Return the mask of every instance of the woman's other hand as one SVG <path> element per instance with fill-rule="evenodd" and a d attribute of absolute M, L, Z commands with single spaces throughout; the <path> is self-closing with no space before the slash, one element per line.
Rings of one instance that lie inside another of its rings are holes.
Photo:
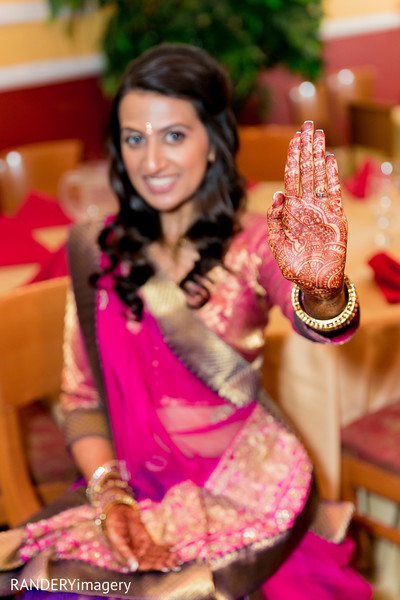
<path fill-rule="evenodd" d="M 105 523 L 105 531 L 109 542 L 116 556 L 120 563 L 127 566 L 130 571 L 147 571 L 156 570 L 160 571 L 179 570 L 182 563 L 177 553 L 171 551 L 169 547 L 156 544 L 151 537 L 140 518 L 139 512 L 124 504 L 116 504 L 107 511 L 107 517 Z"/>
<path fill-rule="evenodd" d="M 285 278 L 298 284 L 304 293 L 306 302 L 314 315 L 320 318 L 327 318 L 340 312 L 345 302 L 343 282 L 347 242 L 347 221 L 342 208 L 341 192 L 336 159 L 333 155 L 325 156 L 325 136 L 322 130 L 315 130 L 311 121 L 306 121 L 299 132 L 294 135 L 290 143 L 284 177 L 285 193 L 275 192 L 273 203 L 267 214 L 269 227 L 268 240 L 273 253 Z"/>

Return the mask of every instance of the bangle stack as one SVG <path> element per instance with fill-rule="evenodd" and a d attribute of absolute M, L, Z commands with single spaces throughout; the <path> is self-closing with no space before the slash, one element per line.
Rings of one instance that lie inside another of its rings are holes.
<path fill-rule="evenodd" d="M 316 319 L 307 314 L 301 304 L 300 296 L 301 291 L 298 285 L 294 284 L 291 297 L 294 310 L 298 318 L 309 327 L 315 330 L 323 332 L 335 331 L 349 325 L 357 313 L 358 309 L 358 298 L 355 286 L 345 274 L 344 278 L 347 300 L 347 304 L 341 313 L 334 318 L 326 319 Z"/>
<path fill-rule="evenodd" d="M 105 534 L 105 523 L 108 511 L 114 506 L 118 504 L 122 504 L 130 507 L 137 512 L 139 512 L 139 506 L 134 497 L 133 491 L 129 485 L 128 481 L 129 477 L 124 461 L 112 460 L 97 468 L 89 481 L 86 492 L 88 500 L 96 510 L 96 517 L 95 522 L 102 534 Z"/>

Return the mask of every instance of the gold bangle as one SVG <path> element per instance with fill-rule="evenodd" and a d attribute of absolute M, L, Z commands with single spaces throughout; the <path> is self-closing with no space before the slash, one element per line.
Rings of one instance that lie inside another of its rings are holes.
<path fill-rule="evenodd" d="M 101 533 L 104 535 L 106 534 L 105 527 L 106 518 L 109 511 L 112 507 L 118 504 L 121 504 L 129 506 L 136 512 L 139 513 L 140 511 L 139 505 L 137 501 L 133 498 L 129 496 L 125 495 L 118 495 L 108 502 L 103 508 L 96 516 L 95 521 L 96 526 L 100 529 Z"/>
<path fill-rule="evenodd" d="M 358 298 L 355 286 L 345 274 L 344 279 L 347 295 L 347 304 L 341 313 L 334 318 L 322 320 L 314 318 L 307 314 L 302 307 L 300 300 L 300 295 L 301 291 L 298 285 L 294 284 L 291 295 L 292 305 L 297 316 L 297 317 L 309 327 L 318 331 L 322 331 L 324 332 L 337 330 L 349 324 L 357 313 L 358 307 Z"/>

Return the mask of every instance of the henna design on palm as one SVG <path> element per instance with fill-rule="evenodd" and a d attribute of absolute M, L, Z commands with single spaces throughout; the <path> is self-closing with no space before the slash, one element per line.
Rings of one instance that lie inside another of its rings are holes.
<path fill-rule="evenodd" d="M 274 195 L 273 205 L 267 212 L 269 226 L 268 239 L 272 251 L 285 278 L 298 284 L 303 291 L 322 299 L 333 297 L 342 288 L 347 244 L 347 221 L 342 209 L 341 192 L 337 164 L 333 155 L 325 156 L 325 136 L 322 130 L 314 131 L 313 123 L 308 121 L 303 124 L 301 131 L 296 133 L 290 142 L 285 170 L 285 194 L 278 192 Z"/>

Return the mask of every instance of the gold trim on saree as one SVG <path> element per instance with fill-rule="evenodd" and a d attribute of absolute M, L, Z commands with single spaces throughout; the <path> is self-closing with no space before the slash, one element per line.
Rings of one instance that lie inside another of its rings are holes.
<path fill-rule="evenodd" d="M 159 272 L 146 282 L 142 289 L 143 296 L 150 311 L 156 319 L 161 329 L 167 344 L 187 368 L 220 396 L 239 408 L 248 404 L 256 398 L 261 385 L 261 375 L 257 369 L 204 324 L 194 311 L 188 307 L 184 293 L 176 284 Z"/>

